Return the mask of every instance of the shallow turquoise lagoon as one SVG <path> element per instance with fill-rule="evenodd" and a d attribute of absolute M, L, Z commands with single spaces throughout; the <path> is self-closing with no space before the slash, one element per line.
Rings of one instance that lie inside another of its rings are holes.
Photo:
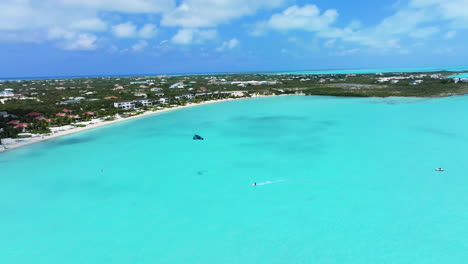
<path fill-rule="evenodd" d="M 468 78 L 468 73 L 461 73 L 459 74 L 448 76 L 450 78 Z"/>
<path fill-rule="evenodd" d="M 468 257 L 468 96 L 437 99 L 371 98 L 342 98 L 306 96 L 286 96 L 236 101 L 195 107 L 129 121 L 57 139 L 0 154 L 0 264 L 104 263 L 239 264 L 327 263 L 367 264 L 371 263 L 452 264 L 466 263 Z M 195 133 L 205 137 L 204 141 L 191 140 Z M 435 172 L 435 167 L 444 167 L 446 172 Z"/>

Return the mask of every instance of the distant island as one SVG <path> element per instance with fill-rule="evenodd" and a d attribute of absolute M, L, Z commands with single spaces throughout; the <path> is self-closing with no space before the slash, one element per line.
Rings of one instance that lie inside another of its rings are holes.
<path fill-rule="evenodd" d="M 4 150 L 81 130 L 140 116 L 182 107 L 214 102 L 262 96 L 289 95 L 313 95 L 367 97 L 439 97 L 468 94 L 468 79 L 466 74 L 456 75 L 451 72 L 441 71 L 428 73 L 416 72 L 357 74 L 296 74 L 292 73 L 264 74 L 223 74 L 199 75 L 112 77 L 78 78 L 62 78 L 27 80 L 8 80 L 0 81 L 0 138 Z"/>

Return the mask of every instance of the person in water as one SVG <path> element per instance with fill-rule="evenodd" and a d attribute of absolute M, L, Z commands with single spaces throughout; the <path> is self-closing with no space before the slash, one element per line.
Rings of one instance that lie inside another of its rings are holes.
<path fill-rule="evenodd" d="M 256 186 L 257 185 L 255 181 L 252 185 L 252 186 Z"/>

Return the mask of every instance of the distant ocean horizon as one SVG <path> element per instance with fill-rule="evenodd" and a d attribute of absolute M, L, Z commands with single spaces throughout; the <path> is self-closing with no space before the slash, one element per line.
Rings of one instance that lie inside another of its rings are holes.
<path fill-rule="evenodd" d="M 124 78 L 142 76 L 149 76 L 166 75 L 170 76 L 187 75 L 209 75 L 232 74 L 256 74 L 254 73 L 271 75 L 290 74 L 308 74 L 312 75 L 329 74 L 362 74 L 402 72 L 436 72 L 440 71 L 459 72 L 468 71 L 468 65 L 466 66 L 452 66 L 430 67 L 414 67 L 392 68 L 364 68 L 342 69 L 329 69 L 307 70 L 277 71 L 255 71 L 233 72 L 211 72 L 189 73 L 145 73 L 123 74 L 95 74 L 85 75 L 44 76 L 0 77 L 1 81 L 37 80 L 44 79 L 61 79 L 84 78 L 113 77 L 120 77 Z"/>

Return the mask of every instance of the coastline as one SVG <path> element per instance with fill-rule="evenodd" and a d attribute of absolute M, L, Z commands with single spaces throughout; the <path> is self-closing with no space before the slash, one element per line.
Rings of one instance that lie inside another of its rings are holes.
<path fill-rule="evenodd" d="M 87 125 L 86 127 L 76 127 L 69 130 L 56 132 L 51 134 L 47 136 L 32 137 L 27 139 L 27 142 L 19 142 L 15 144 L 6 146 L 6 149 L 4 145 L 0 145 L 0 153 L 7 152 L 19 148 L 33 144 L 49 140 L 68 135 L 109 125 L 135 119 L 138 118 L 167 112 L 191 107 L 224 102 L 257 98 L 271 97 L 278 96 L 291 96 L 289 95 L 257 95 L 257 96 L 237 98 L 224 99 L 205 101 L 200 103 L 194 104 L 188 104 L 183 106 L 179 106 L 170 108 L 165 108 L 155 111 L 148 111 L 141 114 L 125 118 L 120 118 L 110 121 L 103 121 L 99 123 Z"/>

